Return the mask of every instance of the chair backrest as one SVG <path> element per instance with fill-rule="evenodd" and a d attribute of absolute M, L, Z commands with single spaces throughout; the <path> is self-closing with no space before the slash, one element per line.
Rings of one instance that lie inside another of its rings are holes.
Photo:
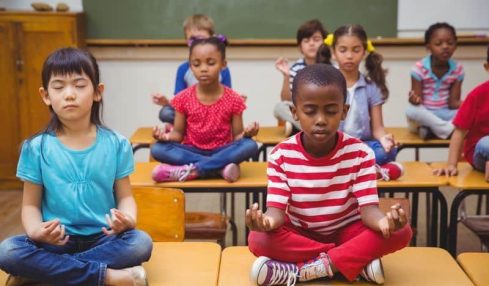
<path fill-rule="evenodd" d="M 152 237 L 153 241 L 183 241 L 185 230 L 185 199 L 183 191 L 178 189 L 155 187 L 133 187 L 132 189 L 138 208 L 137 228 L 146 232 Z"/>
<path fill-rule="evenodd" d="M 409 199 L 405 198 L 386 198 L 382 197 L 379 201 L 379 207 L 381 211 L 385 213 L 390 210 L 391 206 L 397 204 L 395 203 L 399 203 L 405 212 L 409 222 L 410 222 L 411 217 L 410 212 L 410 203 Z"/>

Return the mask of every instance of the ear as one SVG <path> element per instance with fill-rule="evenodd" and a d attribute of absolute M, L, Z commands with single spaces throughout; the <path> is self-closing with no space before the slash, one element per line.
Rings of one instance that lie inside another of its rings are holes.
<path fill-rule="evenodd" d="M 295 121 L 299 121 L 299 118 L 297 114 L 297 110 L 295 106 L 296 105 L 290 107 L 290 108 L 293 118 Z"/>
<path fill-rule="evenodd" d="M 223 69 L 227 67 L 227 60 L 225 59 L 223 60 L 222 69 Z"/>
<path fill-rule="evenodd" d="M 350 107 L 350 105 L 344 104 L 343 107 L 341 118 L 341 120 L 345 120 L 349 109 Z"/>
<path fill-rule="evenodd" d="M 44 103 L 48 106 L 52 105 L 51 104 L 51 102 L 47 91 L 42 87 L 39 88 L 39 93 Z"/>
<path fill-rule="evenodd" d="M 96 102 L 98 102 L 102 99 L 102 95 L 105 89 L 105 85 L 103 83 L 99 83 L 95 92 L 94 99 L 92 99 Z"/>
<path fill-rule="evenodd" d="M 484 66 L 484 68 L 488 73 L 489 71 L 489 61 L 485 62 L 483 66 Z"/>

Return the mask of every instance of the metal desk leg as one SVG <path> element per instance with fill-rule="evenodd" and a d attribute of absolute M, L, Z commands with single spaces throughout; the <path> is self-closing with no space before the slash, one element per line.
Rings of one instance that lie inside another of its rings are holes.
<path fill-rule="evenodd" d="M 457 240 L 458 212 L 460 205 L 465 198 L 473 192 L 466 190 L 468 191 L 461 190 L 455 197 L 452 203 L 450 210 L 450 221 L 448 229 L 448 250 L 453 257 L 456 257 Z"/>

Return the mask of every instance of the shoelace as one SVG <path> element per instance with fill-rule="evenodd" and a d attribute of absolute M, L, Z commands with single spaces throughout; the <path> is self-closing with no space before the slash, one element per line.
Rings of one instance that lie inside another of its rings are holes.
<path fill-rule="evenodd" d="M 287 263 L 271 263 L 272 267 L 272 276 L 270 279 L 269 284 L 272 285 L 278 285 L 282 284 L 287 283 L 287 286 L 294 286 L 296 282 L 296 279 L 298 271 L 297 267 L 295 265 Z"/>
<path fill-rule="evenodd" d="M 192 164 L 188 164 L 190 165 L 184 165 L 184 166 L 172 169 L 169 171 L 170 175 L 171 178 L 175 178 L 179 181 L 185 181 L 190 174 L 193 169 L 194 169 L 194 165 Z"/>
<path fill-rule="evenodd" d="M 331 268 L 329 267 L 329 263 L 328 259 L 324 253 L 320 253 L 320 258 L 310 263 L 303 265 L 300 269 L 300 281 L 307 281 L 327 276 L 328 277 L 332 277 L 333 275 Z"/>

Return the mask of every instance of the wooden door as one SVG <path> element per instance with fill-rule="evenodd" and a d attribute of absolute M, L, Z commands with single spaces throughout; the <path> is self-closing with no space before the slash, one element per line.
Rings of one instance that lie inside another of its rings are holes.
<path fill-rule="evenodd" d="M 18 105 L 17 101 L 18 97 L 17 88 L 17 77 L 19 72 L 16 67 L 16 63 L 20 57 L 16 50 L 15 31 L 14 25 L 7 22 L 0 22 L 0 85 L 2 89 L 0 96 L 0 132 L 1 136 L 0 145 L 0 183 L 7 188 L 14 187 L 19 185 L 15 178 L 17 159 L 19 154 L 20 130 L 18 119 Z"/>
<path fill-rule="evenodd" d="M 20 97 L 19 103 L 22 116 L 20 117 L 21 137 L 26 138 L 38 132 L 44 128 L 48 122 L 50 117 L 50 113 L 48 108 L 44 103 L 39 95 L 38 91 L 41 84 L 41 72 L 43 63 L 47 56 L 53 51 L 62 47 L 72 46 L 76 46 L 75 25 L 74 19 L 57 17 L 33 17 L 32 20 L 26 20 L 16 25 L 17 29 L 17 37 L 20 44 L 18 48 L 23 60 L 22 65 L 22 75 L 20 79 L 19 91 Z"/>

